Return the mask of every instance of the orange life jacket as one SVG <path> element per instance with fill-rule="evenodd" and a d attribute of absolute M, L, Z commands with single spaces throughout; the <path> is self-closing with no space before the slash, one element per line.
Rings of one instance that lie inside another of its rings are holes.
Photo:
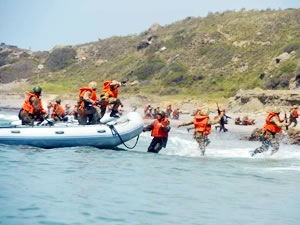
<path fill-rule="evenodd" d="M 298 116 L 299 116 L 296 108 L 291 108 L 290 111 L 293 111 L 292 115 L 293 117 L 298 118 Z"/>
<path fill-rule="evenodd" d="M 154 122 L 154 125 L 152 130 L 152 134 L 150 134 L 154 137 L 168 137 L 168 132 L 164 132 L 162 126 L 166 126 L 168 122 L 168 120 L 169 119 L 165 118 L 161 121 L 157 121 L 159 120 L 157 118 Z"/>
<path fill-rule="evenodd" d="M 84 101 L 82 101 L 82 100 L 84 96 L 87 91 L 91 92 L 90 99 L 91 99 L 96 102 L 98 101 L 96 94 L 96 91 L 91 88 L 86 87 L 82 87 L 81 89 L 80 87 L 79 102 L 79 109 L 83 112 L 84 105 Z"/>
<path fill-rule="evenodd" d="M 115 84 L 114 89 L 112 92 L 110 84 L 113 82 L 111 81 L 105 81 L 104 84 L 104 89 L 103 87 L 102 92 L 106 94 L 108 97 L 117 98 L 118 96 L 118 85 L 116 85 Z"/>
<path fill-rule="evenodd" d="M 272 112 L 266 112 L 269 113 L 269 114 L 266 119 L 266 124 L 265 122 L 264 128 L 265 130 L 270 131 L 273 133 L 279 133 L 281 131 L 281 127 L 276 126 L 274 123 L 270 122 L 271 118 L 274 117 L 278 118 L 278 119 L 281 123 L 280 117 L 276 114 Z"/>
<path fill-rule="evenodd" d="M 55 111 L 56 107 L 56 105 L 59 109 L 59 112 L 61 116 L 64 115 L 64 110 L 62 106 L 60 104 L 56 103 L 55 103 L 53 107 L 52 116 L 52 118 L 56 118 L 54 117 L 57 116 L 56 109 Z"/>
<path fill-rule="evenodd" d="M 91 92 L 90 99 L 92 99 L 94 101 L 98 101 L 96 94 L 96 91 L 91 88 L 86 87 L 82 87 L 81 89 L 80 87 L 80 91 L 79 98 L 83 98 L 85 93 L 88 91 Z"/>
<path fill-rule="evenodd" d="M 195 129 L 195 132 L 202 132 L 203 135 L 210 134 L 211 132 L 211 125 L 208 125 L 209 117 L 210 116 L 204 115 L 197 115 L 194 117 L 194 121 L 193 121 Z"/>
<path fill-rule="evenodd" d="M 35 114 L 33 105 L 32 105 L 30 101 L 31 97 L 36 97 L 37 101 L 38 100 L 40 108 L 40 113 L 42 114 L 47 112 L 43 109 L 41 100 L 40 100 L 38 96 L 30 92 L 26 92 L 27 96 L 28 95 L 26 99 L 24 105 L 23 103 L 22 109 L 26 111 L 30 114 L 34 115 Z"/>

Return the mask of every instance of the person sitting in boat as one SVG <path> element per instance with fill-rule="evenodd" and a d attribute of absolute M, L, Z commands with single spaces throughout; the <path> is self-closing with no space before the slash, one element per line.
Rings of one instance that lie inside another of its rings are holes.
<path fill-rule="evenodd" d="M 63 107 L 61 105 L 61 99 L 57 98 L 59 99 L 56 99 L 56 103 L 53 105 L 53 109 L 51 117 L 56 121 L 64 121 L 65 119 L 64 120 L 65 116 L 65 113 Z"/>
<path fill-rule="evenodd" d="M 102 117 L 105 113 L 107 106 L 107 105 L 112 104 L 113 106 L 110 115 L 112 117 L 118 117 L 118 114 L 117 116 L 119 106 L 123 107 L 123 105 L 118 97 L 118 89 L 120 86 L 124 86 L 126 82 L 119 82 L 115 80 L 111 81 L 105 81 L 104 84 L 104 88 L 102 89 L 102 93 L 100 97 L 101 99 L 101 115 Z"/>
<path fill-rule="evenodd" d="M 80 91 L 78 103 L 78 121 L 80 125 L 93 124 L 97 124 L 100 120 L 100 109 L 98 106 L 98 100 L 96 94 L 97 84 L 94 80 L 88 84 L 88 87 L 84 87 L 80 88 Z"/>
<path fill-rule="evenodd" d="M 169 120 L 168 119 L 163 111 L 159 111 L 157 114 L 157 118 L 154 122 L 149 125 L 145 127 L 144 126 L 143 132 L 150 131 L 152 131 L 152 134 L 153 138 L 148 148 L 148 152 L 157 153 L 163 148 L 166 148 L 167 143 L 168 139 L 168 134 L 170 130 L 171 129 Z"/>
<path fill-rule="evenodd" d="M 65 115 L 72 115 L 71 108 L 69 104 L 67 104 L 65 105 L 65 109 L 64 112 L 65 110 Z"/>
<path fill-rule="evenodd" d="M 48 102 L 47 109 L 48 110 L 47 113 L 47 119 L 50 115 L 51 117 L 51 113 L 53 106 L 54 105 L 50 102 Z"/>
<path fill-rule="evenodd" d="M 75 120 L 78 120 L 78 110 L 79 112 L 78 108 L 78 104 L 75 104 L 73 109 L 72 114 L 73 115 Z"/>
<path fill-rule="evenodd" d="M 19 119 L 22 120 L 22 125 L 34 126 L 34 121 L 42 121 L 46 118 L 47 114 L 42 105 L 41 99 L 40 98 L 42 90 L 42 88 L 38 86 L 36 86 L 30 92 L 26 92 L 27 96 L 28 95 L 19 113 Z"/>

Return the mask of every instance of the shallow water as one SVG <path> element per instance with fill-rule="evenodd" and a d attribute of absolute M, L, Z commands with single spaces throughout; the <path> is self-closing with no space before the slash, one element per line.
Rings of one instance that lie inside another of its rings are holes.
<path fill-rule="evenodd" d="M 47 150 L 25 146 L 14 146 L 0 145 L 0 224 L 47 224 L 51 225 L 66 224 L 150 224 L 220 224 L 224 225 L 243 224 L 298 225 L 300 220 L 300 147 L 281 144 L 280 152 L 272 156 L 268 153 L 251 158 L 248 152 L 259 146 L 258 142 L 239 141 L 240 135 L 229 133 L 213 133 L 210 137 L 211 143 L 208 147 L 205 157 L 201 157 L 196 143 L 185 129 L 172 128 L 167 148 L 156 154 L 145 153 L 151 140 L 150 133 L 143 133 L 134 151 L 123 151 L 123 146 L 118 150 L 101 150 L 90 147 L 63 148 Z M 7 117 L 7 113 L 5 118 L 16 119 L 14 115 Z M 133 139 L 127 144 L 135 144 Z M 0 120 L 4 117 L 1 111 Z"/>

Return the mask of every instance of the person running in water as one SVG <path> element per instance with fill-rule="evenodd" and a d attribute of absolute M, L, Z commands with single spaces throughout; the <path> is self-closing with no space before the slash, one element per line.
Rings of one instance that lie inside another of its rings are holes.
<path fill-rule="evenodd" d="M 263 129 L 262 130 L 262 145 L 254 150 L 251 154 L 252 157 L 256 155 L 257 153 L 261 153 L 267 151 L 271 145 L 272 149 L 271 155 L 272 154 L 276 153 L 279 149 L 279 143 L 276 137 L 276 134 L 280 133 L 282 128 L 282 127 L 286 127 L 287 130 L 288 128 L 288 123 L 283 122 L 279 117 L 280 111 L 278 108 L 275 108 L 271 111 L 267 111 L 268 115 L 266 119 L 266 122 Z"/>
<path fill-rule="evenodd" d="M 159 111 L 157 115 L 157 119 L 153 120 L 155 121 L 149 125 L 145 127 L 144 126 L 143 132 L 150 131 L 152 131 L 152 134 L 153 138 L 148 148 L 148 152 L 157 153 L 163 148 L 166 148 L 167 143 L 168 139 L 168 134 L 171 128 L 170 127 L 170 123 L 168 119 L 163 111 Z"/>
<path fill-rule="evenodd" d="M 213 120 L 212 121 L 209 117 L 209 113 L 210 113 L 209 109 L 198 109 L 195 114 L 194 119 L 193 121 L 186 123 L 180 124 L 177 126 L 178 128 L 184 126 L 192 125 L 193 124 L 195 128 L 194 135 L 194 139 L 198 142 L 199 146 L 199 150 L 200 150 L 202 155 L 206 154 L 205 153 L 205 148 L 210 142 L 208 138 L 208 136 L 211 132 L 211 126 L 219 123 L 224 114 L 222 111 L 218 117 Z"/>

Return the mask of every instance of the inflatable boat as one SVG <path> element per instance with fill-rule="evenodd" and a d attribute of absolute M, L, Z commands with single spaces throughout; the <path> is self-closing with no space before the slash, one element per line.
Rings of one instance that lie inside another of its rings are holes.
<path fill-rule="evenodd" d="M 90 125 L 79 125 L 75 123 L 60 123 L 50 126 L 32 126 L 12 125 L 0 128 L 0 144 L 17 145 L 28 145 L 43 148 L 71 147 L 76 146 L 91 146 L 99 148 L 113 148 L 121 144 L 138 136 L 142 132 L 144 124 L 140 115 L 136 112 L 132 112 L 119 118 L 113 118 L 111 117 L 107 119 L 101 120 L 102 124 Z"/>

